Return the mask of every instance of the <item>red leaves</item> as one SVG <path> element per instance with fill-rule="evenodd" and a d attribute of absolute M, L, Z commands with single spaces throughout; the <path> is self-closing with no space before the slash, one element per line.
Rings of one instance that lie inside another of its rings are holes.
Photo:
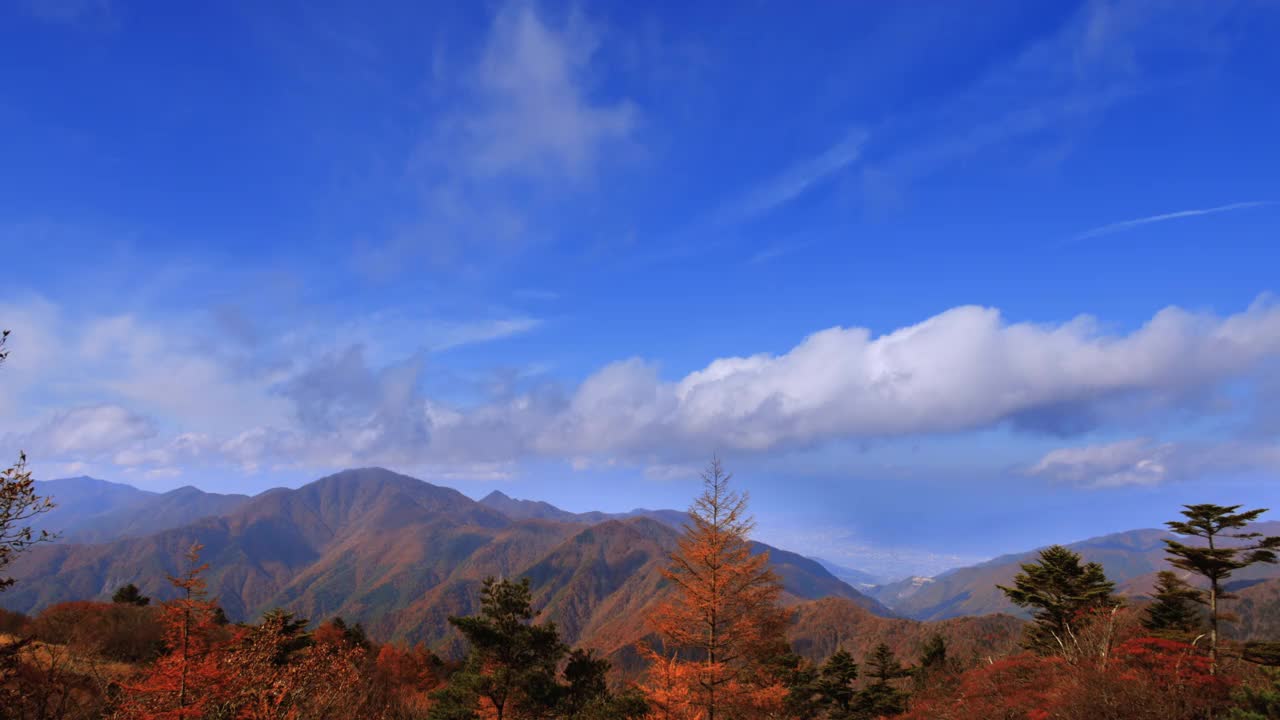
<path fill-rule="evenodd" d="M 1209 673 L 1209 657 L 1198 647 L 1164 638 L 1138 637 L 1121 642 L 1113 648 L 1105 664 L 1074 663 L 1057 656 L 1020 655 L 978 667 L 963 674 L 957 687 L 932 694 L 926 692 L 914 705 L 907 717 L 916 720 L 1190 720 L 1206 717 L 1211 710 L 1225 706 L 1231 683 Z"/>

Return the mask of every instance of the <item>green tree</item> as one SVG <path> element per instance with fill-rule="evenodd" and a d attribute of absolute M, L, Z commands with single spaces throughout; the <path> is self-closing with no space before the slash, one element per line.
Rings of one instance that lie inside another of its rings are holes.
<path fill-rule="evenodd" d="M 914 674 L 915 687 L 917 691 L 929 685 L 932 680 L 947 673 L 950 668 L 948 649 L 945 638 L 940 634 L 934 633 L 926 641 L 921 650 L 918 666 Z"/>
<path fill-rule="evenodd" d="M 1220 614 L 1218 605 L 1220 600 L 1234 597 L 1224 591 L 1223 583 L 1236 571 L 1256 563 L 1274 563 L 1277 559 L 1276 551 L 1280 548 L 1280 536 L 1266 536 L 1257 532 L 1230 532 L 1244 528 L 1268 510 L 1260 509 L 1239 512 L 1240 505 L 1224 506 L 1209 504 L 1185 505 L 1182 514 L 1186 519 L 1165 523 L 1171 530 L 1180 535 L 1199 538 L 1205 545 L 1189 545 L 1173 540 L 1165 540 L 1172 565 L 1204 577 L 1208 582 L 1210 672 L 1216 674 L 1217 664 Z"/>
<path fill-rule="evenodd" d="M 863 717 L 876 718 L 901 714 L 905 712 L 908 694 L 892 684 L 895 680 L 912 676 L 913 670 L 902 665 L 887 644 L 880 643 L 864 661 L 865 675 L 873 681 L 859 694 L 858 705 Z"/>
<path fill-rule="evenodd" d="M 818 673 L 815 684 L 820 704 L 829 718 L 845 718 L 852 717 L 858 692 L 854 685 L 858 677 L 858 666 L 851 654 L 844 650 L 836 650 L 824 663 Z"/>
<path fill-rule="evenodd" d="M 592 651 L 575 649 L 570 654 L 563 672 L 564 684 L 560 687 L 556 716 L 568 720 L 626 720 L 643 717 L 648 713 L 647 703 L 642 695 L 634 691 L 625 691 L 616 695 L 611 691 L 607 679 L 611 664 L 607 659 L 597 658 Z"/>
<path fill-rule="evenodd" d="M 1180 638 L 1192 636 L 1200 630 L 1203 624 L 1198 605 L 1204 602 L 1204 594 L 1199 590 L 1192 587 L 1171 571 L 1162 571 L 1158 574 L 1153 602 L 1146 608 L 1145 615 L 1141 621 L 1143 627 L 1154 633 Z"/>
<path fill-rule="evenodd" d="M 482 588 L 480 614 L 469 617 L 450 617 L 449 621 L 470 643 L 470 651 L 463 668 L 455 675 L 448 688 L 435 695 L 436 702 L 429 715 L 434 720 L 465 720 L 476 717 L 481 699 L 488 702 L 497 720 L 540 717 L 553 709 L 558 701 L 561 689 L 557 681 L 556 668 L 569 649 L 560 641 L 555 623 L 533 624 L 532 599 L 529 581 L 526 577 L 519 582 L 487 578 Z"/>
<path fill-rule="evenodd" d="M 275 647 L 271 662 L 280 667 L 287 664 L 296 653 L 312 645 L 312 639 L 306 631 L 309 621 L 305 618 L 298 617 L 295 613 L 277 607 L 264 613 L 262 621 L 254 631 L 258 634 L 271 639 Z"/>
<path fill-rule="evenodd" d="M 1117 606 L 1113 597 L 1114 583 L 1108 580 L 1101 565 L 1092 562 L 1082 565 L 1080 555 L 1056 544 L 1039 552 L 1039 562 L 1022 564 L 1020 573 L 1015 577 L 1013 587 L 998 586 L 1014 604 L 1026 608 L 1034 608 L 1034 622 L 1026 628 L 1024 647 L 1043 654 L 1067 652 L 1074 625 L 1081 616 L 1094 609 Z"/>
<path fill-rule="evenodd" d="M 130 583 L 119 588 L 114 594 L 112 598 L 112 603 L 138 606 L 140 607 L 149 605 L 152 598 L 142 595 L 136 585 Z"/>

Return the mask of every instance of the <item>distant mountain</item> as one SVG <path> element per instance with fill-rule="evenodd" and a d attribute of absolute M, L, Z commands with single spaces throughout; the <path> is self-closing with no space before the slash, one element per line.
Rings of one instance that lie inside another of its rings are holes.
<path fill-rule="evenodd" d="M 866 589 L 866 593 L 888 606 L 903 606 L 909 598 L 918 593 L 924 588 L 935 582 L 934 578 L 917 576 L 913 576 L 904 579 Z"/>
<path fill-rule="evenodd" d="M 542 517 L 511 517 L 487 503 L 476 502 L 453 490 L 377 468 L 339 472 L 297 489 L 274 489 L 242 502 L 230 512 L 152 534 L 96 544 L 60 543 L 35 547 L 9 567 L 19 583 L 0 597 L 2 606 L 28 613 L 62 600 L 106 598 L 120 585 L 133 582 L 149 595 L 162 598 L 173 594 L 164 578 L 179 571 L 183 552 L 194 542 L 203 543 L 210 590 L 232 618 L 250 619 L 273 607 L 286 607 L 316 621 L 336 614 L 363 623 L 378 637 L 425 641 L 442 650 L 456 649 L 457 636 L 447 624 L 447 616 L 476 611 L 480 584 L 485 576 L 530 576 L 543 615 L 563 624 L 567 639 L 614 652 L 643 634 L 643 610 L 668 590 L 660 571 L 679 534 L 673 526 L 644 514 L 595 523 L 567 520 L 552 507 L 516 501 L 512 514 L 539 513 Z M 822 597 L 841 597 L 871 612 L 888 613 L 886 608 L 833 576 L 813 560 L 759 544 L 755 551 L 767 551 L 784 584 L 786 602 L 796 604 Z"/>
<path fill-rule="evenodd" d="M 1022 563 L 1034 562 L 1039 551 L 1007 555 L 973 566 L 951 570 L 928 580 L 918 579 L 902 581 L 873 590 L 871 594 L 901 616 L 923 620 L 932 620 L 1001 612 L 1025 616 L 1024 612 L 1011 604 L 996 586 L 1011 584 Z M 1163 539 L 1178 537 L 1164 530 L 1144 529 L 1106 535 L 1066 545 L 1087 560 L 1102 564 L 1108 577 L 1117 583 L 1118 591 L 1124 595 L 1140 598 L 1150 592 L 1157 572 L 1169 568 Z M 1257 565 L 1236 573 L 1232 580 L 1246 584 L 1263 579 L 1280 577 L 1280 565 Z M 1257 523 L 1254 529 L 1269 534 L 1280 534 L 1280 522 Z"/>
<path fill-rule="evenodd" d="M 870 573 L 840 565 L 818 557 L 811 558 L 818 562 L 826 569 L 838 578 L 863 591 L 885 584 L 884 579 Z"/>
<path fill-rule="evenodd" d="M 1224 632 L 1229 638 L 1245 640 L 1252 639 L 1280 641 L 1280 579 L 1271 579 L 1234 591 L 1238 598 L 1224 602 L 1224 609 L 1236 617 L 1236 621 L 1224 624 Z"/>
<path fill-rule="evenodd" d="M 563 510 L 546 502 L 514 499 L 499 491 L 495 490 L 484 497 L 479 502 L 517 520 L 530 519 L 540 519 L 593 524 L 616 519 L 625 519 L 637 517 L 646 517 L 677 528 L 681 527 L 687 522 L 688 516 L 687 512 L 675 510 L 660 510 L 636 509 L 622 513 L 608 513 L 596 511 L 577 513 Z"/>
<path fill-rule="evenodd" d="M 52 511 L 37 517 L 33 527 L 59 533 L 60 540 L 74 542 L 103 542 L 126 537 L 137 537 L 188 524 L 202 517 L 222 515 L 231 512 L 250 499 L 245 495 L 207 493 L 190 486 L 162 493 L 141 490 L 125 484 L 115 483 L 88 477 L 71 478 L 36 482 L 36 492 L 42 497 L 50 497 L 56 505 Z"/>

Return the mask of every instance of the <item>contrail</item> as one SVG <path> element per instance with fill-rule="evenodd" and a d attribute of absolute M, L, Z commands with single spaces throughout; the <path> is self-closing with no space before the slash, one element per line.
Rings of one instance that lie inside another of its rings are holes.
<path fill-rule="evenodd" d="M 1241 202 L 1209 208 L 1184 210 L 1114 223 L 1095 228 L 1075 236 L 1070 240 L 1078 241 L 1122 231 L 1149 224 L 1190 217 L 1275 205 L 1276 201 L 1255 201 L 1251 202 Z"/>

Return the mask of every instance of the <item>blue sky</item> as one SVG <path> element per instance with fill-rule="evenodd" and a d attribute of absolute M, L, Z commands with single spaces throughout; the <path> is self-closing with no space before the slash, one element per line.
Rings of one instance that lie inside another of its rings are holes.
<path fill-rule="evenodd" d="M 924 572 L 1013 549 L 1162 522 L 1183 502 L 1280 502 L 1280 300 L 1280 156 L 1278 6 L 1265 2 L 907 3 L 755 3 L 727 12 L 723 4 L 385 3 L 221 3 L 202 8 L 102 0 L 46 0 L 7 6 L 0 18 L 0 245 L 5 261 L 0 323 L 14 331 L 0 386 L 0 449 L 26 449 L 42 478 L 83 473 L 146 487 L 249 491 L 301 483 L 347 465 L 384 465 L 480 495 L 494 488 L 576 509 L 684 506 L 697 489 L 696 468 L 717 451 L 753 496 L 763 538 L 881 573 Z"/>

